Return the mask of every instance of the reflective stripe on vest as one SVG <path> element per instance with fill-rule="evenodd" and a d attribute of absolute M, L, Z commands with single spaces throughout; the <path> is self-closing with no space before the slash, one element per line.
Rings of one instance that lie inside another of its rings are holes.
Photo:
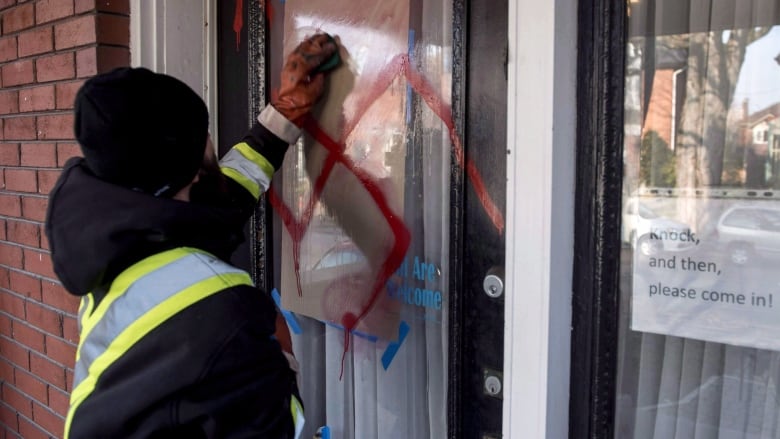
<path fill-rule="evenodd" d="M 92 294 L 88 293 L 82 297 L 79 308 L 78 313 L 78 318 L 77 322 L 79 335 L 82 333 L 82 328 L 85 315 L 89 316 L 92 312 L 92 308 L 94 301 Z"/>
<path fill-rule="evenodd" d="M 294 427 L 294 438 L 296 439 L 300 438 L 305 422 L 304 413 L 302 405 L 297 398 L 293 394 L 291 401 L 291 411 Z"/>
<path fill-rule="evenodd" d="M 255 199 L 259 199 L 260 195 L 265 192 L 270 184 L 271 179 L 275 171 L 273 166 L 268 160 L 246 143 L 242 142 L 234 146 L 220 161 L 221 172 L 235 181 L 252 194 Z"/>
<path fill-rule="evenodd" d="M 116 278 L 105 297 L 98 306 L 94 307 L 94 299 L 90 294 L 84 297 L 79 311 L 81 332 L 76 361 L 73 390 L 65 427 L 65 437 L 68 437 L 73 416 L 78 407 L 93 391 L 101 374 L 148 333 L 179 312 L 203 299 L 230 287 L 241 285 L 253 285 L 250 276 L 244 271 L 230 265 L 201 250 L 189 248 L 177 248 L 147 258 L 128 268 Z"/>

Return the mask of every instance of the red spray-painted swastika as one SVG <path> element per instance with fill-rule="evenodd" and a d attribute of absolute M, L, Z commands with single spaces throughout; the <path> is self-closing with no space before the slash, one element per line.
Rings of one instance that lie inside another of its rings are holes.
<path fill-rule="evenodd" d="M 313 118 L 308 117 L 302 128 L 328 151 L 328 156 L 313 186 L 311 195 L 299 219 L 295 217 L 290 209 L 272 188 L 269 192 L 269 201 L 281 218 L 291 238 L 295 273 L 298 293 L 302 294 L 300 279 L 300 244 L 311 221 L 314 209 L 322 193 L 325 183 L 337 162 L 355 175 L 380 209 L 394 235 L 394 244 L 387 258 L 382 265 L 372 286 L 369 299 L 357 315 L 349 311 L 343 315 L 340 322 L 345 330 L 344 356 L 349 348 L 349 334 L 368 313 L 376 302 L 385 284 L 401 263 L 409 246 L 411 238 L 408 230 L 402 221 L 390 208 L 387 200 L 375 181 L 366 173 L 359 168 L 344 154 L 345 142 L 337 143 L 321 128 Z M 398 76 L 403 76 L 412 88 L 442 121 L 448 130 L 457 163 L 466 173 L 482 206 L 499 233 L 503 233 L 504 225 L 503 215 L 487 191 L 480 174 L 473 162 L 465 159 L 461 141 L 456 132 L 451 111 L 429 81 L 410 64 L 409 55 L 399 53 L 379 73 L 375 84 L 365 96 L 357 103 L 355 117 L 345 124 L 341 139 L 346 139 L 365 113 Z"/>

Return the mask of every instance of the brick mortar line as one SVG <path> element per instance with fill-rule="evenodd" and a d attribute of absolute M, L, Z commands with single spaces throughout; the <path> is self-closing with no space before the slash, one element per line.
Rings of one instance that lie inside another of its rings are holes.
<path fill-rule="evenodd" d="M 30 55 L 18 56 L 18 53 L 16 58 L 0 63 L 0 68 L 4 66 L 12 64 L 19 61 L 23 61 L 40 59 L 52 55 L 59 55 L 67 53 L 74 53 L 87 48 L 96 47 L 100 45 L 100 43 L 93 42 L 72 47 L 57 49 L 53 48 L 50 50 Z M 18 46 L 16 51 L 18 52 Z"/>
<path fill-rule="evenodd" d="M 8 337 L 4 335 L 0 335 L 0 339 L 4 339 L 13 344 L 19 347 L 27 350 L 31 353 L 35 353 L 40 356 L 50 361 L 51 363 L 61 367 L 66 370 L 70 370 L 73 371 L 73 367 L 60 363 L 54 359 L 49 357 L 45 354 L 27 346 L 21 343 L 15 339 Z M 37 377 L 41 379 L 44 383 L 50 384 L 45 378 L 35 374 L 29 369 L 24 369 L 22 366 L 15 363 L 11 363 L 17 366 Z M 61 390 L 65 390 L 60 388 L 55 385 L 55 387 Z M 44 350 L 46 348 L 44 340 Z M 0 357 L 1 358 L 7 358 L 5 357 Z M 67 388 L 67 381 L 66 386 Z"/>
<path fill-rule="evenodd" d="M 57 145 L 58 146 L 71 146 L 73 145 L 80 146 L 76 139 L 56 139 L 58 140 L 50 139 L 39 139 L 35 139 L 23 140 L 4 140 L 0 139 L 0 145 L 16 145 L 20 147 L 20 149 L 22 145 L 37 144 L 35 145 L 48 144 L 55 144 L 55 149 Z M 5 166 L 16 166 L 14 165 L 2 165 Z"/>
<path fill-rule="evenodd" d="M 4 383 L 8 385 L 11 387 L 19 393 L 20 393 L 25 396 L 34 401 L 40 402 L 44 402 L 39 400 L 31 395 L 27 393 L 21 388 L 12 383 L 11 383 L 7 381 Z M 45 401 L 45 404 L 48 404 L 48 391 L 47 393 L 47 401 Z M 6 400 L 2 399 L 4 400 L 1 400 L 3 403 L 8 404 Z M 50 384 L 44 381 L 48 387 Z M 17 366 L 19 365 L 14 365 Z"/>
<path fill-rule="evenodd" d="M 74 347 L 78 347 L 78 342 L 72 342 L 60 336 L 46 332 L 45 333 L 43 329 L 33 325 L 31 325 L 25 320 L 20 320 L 16 317 L 4 311 L 0 311 L 0 315 L 4 315 L 8 317 L 12 320 L 27 324 L 27 325 L 37 329 L 41 332 L 48 337 L 54 338 L 69 345 Z M 10 340 L 16 344 L 20 344 L 15 338 L 11 338 L 4 335 L 0 335 L 0 338 L 6 338 Z M 67 365 L 62 365 L 65 367 L 70 369 L 71 367 Z M 44 349 L 47 347 L 44 339 Z M 53 361 L 57 364 L 61 364 L 55 361 Z"/>
<path fill-rule="evenodd" d="M 0 114 L 0 118 L 6 119 L 7 118 L 14 118 L 14 116 L 24 117 L 25 116 L 43 116 L 48 115 L 67 114 L 71 114 L 74 112 L 73 108 L 67 109 L 58 109 L 54 109 L 46 110 L 37 110 L 14 113 L 6 113 Z M 49 86 L 54 86 L 56 83 L 38 83 L 38 86 L 42 87 Z M 39 138 L 34 140 L 40 140 Z M 21 89 L 17 91 L 21 91 Z"/>
<path fill-rule="evenodd" d="M 7 402 L 3 399 L 0 399 L 0 405 L 6 406 L 6 407 L 10 409 L 14 409 L 14 413 L 18 413 L 18 412 L 15 407 L 14 407 Z M 18 430 L 15 430 L 11 428 L 6 424 L 0 421 L 0 425 L 3 425 L 9 428 L 10 431 L 14 432 L 18 432 Z M 17 366 L 15 364 L 11 363 L 15 366 Z"/>
<path fill-rule="evenodd" d="M 45 26 L 54 26 L 65 23 L 75 18 L 80 18 L 91 15 L 100 15 L 130 18 L 130 13 L 127 14 L 119 12 L 109 11 L 100 11 L 96 9 L 90 9 L 82 12 L 74 12 L 68 15 L 52 20 L 40 23 L 34 22 L 33 26 L 2 35 L 2 37 L 11 36 L 16 36 L 27 31 L 41 28 Z M 12 9 L 20 5 L 17 3 L 16 5 L 0 10 L 0 17 Z M 37 9 L 37 5 L 33 8 Z"/>
<path fill-rule="evenodd" d="M 56 307 L 41 301 L 36 300 L 29 297 L 23 294 L 6 287 L 0 287 L 0 290 L 26 302 L 31 302 L 35 304 L 39 305 L 46 309 L 50 311 L 54 311 L 62 314 L 66 316 L 77 318 L 78 317 L 76 313 L 72 313 Z M 6 311 L 0 309 L 0 314 L 4 314 L 9 315 Z M 66 295 L 71 293 L 65 292 Z M 25 314 L 25 320 L 27 317 L 25 312 Z"/>
<path fill-rule="evenodd" d="M 70 15 L 69 15 L 45 22 L 41 23 L 36 22 L 33 28 L 48 25 L 53 25 L 65 23 L 71 19 L 76 18 L 80 18 L 85 16 L 94 15 L 106 15 L 122 17 L 130 17 L 130 13 L 126 14 L 120 12 L 108 11 L 100 11 L 96 9 L 90 9 L 80 12 L 74 12 Z M 2 10 L 1 13 L 7 10 Z"/>
<path fill-rule="evenodd" d="M 6 238 L 7 239 L 0 240 L 0 243 L 6 244 L 12 246 L 31 250 L 48 252 L 44 254 L 52 255 L 51 254 L 50 250 L 45 249 L 41 247 L 33 247 L 27 244 L 22 243 L 15 241 L 10 240 Z"/>
<path fill-rule="evenodd" d="M 12 429 L 6 426 L 7 430 L 6 428 L 7 439 L 24 439 L 17 430 Z"/>
<path fill-rule="evenodd" d="M 5 311 L 0 310 L 0 314 L 5 316 L 12 320 L 21 322 L 40 330 L 40 332 L 44 334 L 49 337 L 55 338 L 60 341 L 68 344 L 75 347 L 78 346 L 78 342 L 73 342 L 64 337 L 54 334 L 48 332 L 44 329 L 31 324 L 26 320 L 19 320 L 19 318 Z M 71 317 L 77 317 L 76 315 L 67 313 L 57 308 L 53 308 L 47 305 L 47 308 L 50 308 L 56 311 L 62 311 L 64 315 Z M 31 301 L 34 303 L 38 303 L 40 302 Z M 0 290 L 4 290 L 2 287 Z"/>
<path fill-rule="evenodd" d="M 24 219 L 23 217 L 19 216 L 19 217 L 3 215 L 0 215 L 0 220 L 19 220 Z M 12 241 L 8 241 L 7 238 L 5 239 L 0 240 L 0 242 L 5 242 L 12 243 Z M 0 195 L 3 195 L 2 191 L 1 193 L 0 191 Z M 41 224 L 45 224 L 45 222 L 41 222 Z M 38 248 L 42 250 L 44 249 L 42 248 Z"/>
<path fill-rule="evenodd" d="M 50 249 L 44 249 L 40 247 L 33 247 L 29 245 L 12 241 L 8 241 L 6 236 L 6 240 L 0 240 L 2 242 L 12 246 L 17 247 L 24 249 L 33 250 L 45 254 L 51 255 Z M 2 263 L 0 266 L 4 266 Z"/>
<path fill-rule="evenodd" d="M 17 167 L 11 166 L 5 166 L 5 165 L 1 168 L 12 170 L 16 169 L 36 171 L 60 171 L 64 170 L 64 167 L 57 166 L 55 167 L 32 167 L 26 166 L 22 167 L 22 166 Z M 48 194 L 44 194 L 40 192 L 27 192 L 33 194 L 50 195 Z M 5 193 L 5 190 L 0 188 L 0 193 Z M 0 215 L 0 218 L 2 218 L 2 215 Z"/>
<path fill-rule="evenodd" d="M 36 275 L 34 273 L 26 272 L 22 270 L 13 270 L 13 271 L 30 275 L 31 277 L 35 277 L 43 281 L 48 281 L 54 283 L 56 282 L 54 280 Z M 0 290 L 10 292 L 14 294 L 19 295 L 19 293 L 10 289 L 11 288 L 0 287 Z M 44 302 L 39 302 L 34 300 L 32 301 L 36 303 L 45 304 Z M 11 268 L 11 267 L 0 265 L 0 267 Z M 20 297 L 28 297 L 24 295 Z M 46 305 L 50 307 L 52 305 Z M 58 308 L 52 308 L 58 310 Z M 58 280 L 56 283 L 59 284 Z M 66 293 L 69 294 L 71 293 Z M 73 314 L 68 314 L 71 315 Z"/>
<path fill-rule="evenodd" d="M 38 351 L 33 348 L 22 343 L 16 339 L 4 335 L 0 335 L 0 340 L 6 340 L 6 342 L 14 345 L 21 349 L 28 351 L 28 354 L 33 352 L 46 355 Z M 8 357 L 0 356 L 0 358 L 5 358 L 8 362 L 21 369 L 39 378 L 43 381 L 48 384 L 46 380 L 33 373 L 30 368 L 26 368 L 25 366 L 18 364 L 14 362 Z M 52 361 L 52 363 L 59 365 L 56 361 Z M 30 362 L 29 355 L 28 356 L 28 363 Z M 44 351 L 45 349 L 45 340 L 44 342 Z"/>
<path fill-rule="evenodd" d="M 26 303 L 30 302 L 34 304 L 39 305 L 48 310 L 54 312 L 70 317 L 77 318 L 77 315 L 65 311 L 42 302 L 39 302 L 28 297 L 8 289 L 0 287 L 0 291 L 4 292 L 21 300 Z M 19 320 L 19 317 L 15 316 L 4 310 L 0 310 L 0 315 L 5 315 L 13 320 L 22 322 L 27 324 L 27 325 L 37 329 L 42 333 L 51 336 L 56 337 L 63 341 L 70 343 L 72 343 L 61 336 L 47 332 L 46 329 L 32 324 L 27 320 L 26 309 L 25 312 L 24 320 Z"/>
<path fill-rule="evenodd" d="M 40 430 L 50 435 L 50 437 L 59 437 L 63 432 L 54 433 L 49 431 L 41 425 L 21 413 L 18 413 L 19 418 L 23 418 L 35 426 Z M 51 409 L 45 406 L 44 407 L 49 411 L 54 414 L 60 418 L 65 419 L 62 416 L 51 411 Z"/>
<path fill-rule="evenodd" d="M 40 406 L 45 409 L 53 415 L 63 420 L 66 418 L 64 416 L 59 414 L 50 407 L 48 401 L 44 402 L 40 401 L 35 398 L 30 396 L 23 392 L 19 392 L 22 393 Z M 49 438 L 57 438 L 62 436 L 53 434 L 48 430 L 38 423 L 29 418 L 17 410 L 13 411 L 18 414 L 18 415 L 37 427 L 42 431 L 50 435 Z M 46 382 L 47 386 L 50 386 L 55 388 L 59 388 L 50 384 Z M 4 401 L 2 402 L 7 405 L 12 408 L 14 408 Z M 70 391 L 66 391 L 67 394 L 70 395 Z M 16 386 L 12 386 L 17 390 Z M 47 393 L 47 401 L 48 399 L 48 391 Z M 31 408 L 32 411 L 32 405 Z"/>
<path fill-rule="evenodd" d="M 59 280 L 46 277 L 42 275 L 24 270 L 16 267 L 12 267 L 7 265 L 0 264 L 0 267 L 6 268 L 10 271 L 14 271 L 20 273 L 22 273 L 39 279 L 43 281 L 43 280 L 61 285 L 61 283 Z M 1 286 L 0 289 L 4 289 Z"/>
<path fill-rule="evenodd" d="M 11 119 L 23 117 L 37 116 L 66 115 L 74 113 L 74 109 L 54 109 L 52 110 L 47 110 L 18 113 L 10 113 L 0 114 L 0 118 L 5 119 Z M 56 85 L 56 80 L 51 82 L 39 83 L 33 83 L 37 86 Z M 18 140 L 21 144 L 25 139 L 4 139 L 3 141 L 7 140 L 13 143 Z M 9 88 L 2 88 L 1 91 L 20 91 L 24 88 L 20 88 L 16 90 Z M 74 82 L 79 79 L 71 79 L 67 82 Z M 25 84 L 29 88 L 33 88 L 29 84 Z M 33 140 L 43 140 L 41 139 L 30 139 Z"/>
<path fill-rule="evenodd" d="M 22 365 L 20 365 L 12 361 L 6 357 L 0 356 L 0 358 L 2 358 L 6 360 L 13 368 L 17 368 L 24 371 L 28 373 L 30 373 L 29 369 L 27 369 Z M 28 350 L 30 349 L 28 348 L 27 348 Z"/>
<path fill-rule="evenodd" d="M 49 170 L 61 170 L 65 167 L 48 167 L 32 166 L 22 165 L 18 166 L 12 165 L 0 165 L 0 169 L 23 170 L 31 170 L 35 171 L 42 170 L 46 171 Z M 4 191 L 1 188 L 0 191 Z"/>
<path fill-rule="evenodd" d="M 7 217 L 0 215 L 0 219 L 5 220 L 9 220 L 18 222 L 22 222 L 31 224 L 40 225 L 42 226 L 46 224 L 45 223 L 44 221 L 39 221 L 23 218 Z M 6 242 L 4 241 L 12 242 L 14 241 L 8 241 L 7 236 L 6 239 L 0 239 L 0 242 Z"/>
<path fill-rule="evenodd" d="M 19 192 L 3 190 L 0 190 L 0 194 L 9 195 L 22 195 L 34 198 L 48 199 L 50 197 L 46 194 L 35 193 L 27 192 Z M 3 216 L 1 215 L 0 215 L 1 218 Z"/>
<path fill-rule="evenodd" d="M 59 49 L 52 47 L 52 49 L 34 54 L 19 56 L 17 46 L 17 57 L 6 61 L 0 62 L 0 67 L 12 64 L 19 61 L 34 60 L 54 55 L 59 55 L 69 53 L 75 53 L 86 49 L 104 47 L 130 49 L 130 45 L 119 44 L 100 42 L 91 42 L 83 44 Z M 5 38 L 3 35 L 0 39 Z"/>
<path fill-rule="evenodd" d="M 23 219 L 23 217 L 21 216 L 14 216 L 0 215 L 0 219 L 9 219 L 14 220 Z M 11 242 L 4 239 L 2 240 L 0 240 L 0 242 Z M 0 191 L 0 195 L 4 195 L 4 193 Z M 41 249 L 43 248 L 38 248 Z"/>
<path fill-rule="evenodd" d="M 18 91 L 37 88 L 41 86 L 41 84 L 46 85 L 50 85 L 58 83 L 64 83 L 82 81 L 89 78 L 73 78 L 69 79 L 65 79 L 43 83 L 29 83 L 16 86 L 12 86 Z M 2 88 L 2 91 L 8 90 L 6 88 Z"/>
<path fill-rule="evenodd" d="M 91 43 L 89 44 L 65 49 L 55 50 L 44 52 L 34 55 L 29 55 L 0 63 L 0 69 L 5 66 L 21 61 L 32 61 L 33 67 L 33 81 L 11 86 L 4 86 L 1 90 L 16 90 L 37 85 L 47 85 L 60 83 L 79 80 L 86 80 L 95 75 L 78 76 L 78 67 L 77 52 L 87 49 L 95 48 L 96 50 L 102 47 L 109 48 L 118 48 L 130 51 L 130 46 L 101 43 Z M 41 82 L 37 81 L 37 65 L 36 60 L 53 55 L 65 54 L 66 53 L 74 53 L 74 77 L 71 77 Z M 96 58 L 96 64 L 99 64 L 100 60 Z"/>

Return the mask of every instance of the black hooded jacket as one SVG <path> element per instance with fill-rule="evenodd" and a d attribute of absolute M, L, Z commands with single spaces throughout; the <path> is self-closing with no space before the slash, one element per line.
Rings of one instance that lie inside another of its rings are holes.
<path fill-rule="evenodd" d="M 67 436 L 71 438 L 128 437 L 239 437 L 292 438 L 294 427 L 290 408 L 291 396 L 297 394 L 294 375 L 273 336 L 277 309 L 268 294 L 248 285 L 240 285 L 223 290 L 188 307 L 151 331 L 101 374 L 93 391 L 76 409 Z M 96 301 L 100 301 L 116 277 L 128 267 L 150 256 L 179 247 L 198 248 L 226 261 L 243 239 L 242 230 L 253 209 L 255 201 L 241 186 L 229 180 L 229 195 L 212 203 L 183 202 L 168 198 L 158 198 L 105 182 L 94 176 L 82 158 L 74 158 L 68 162 L 50 198 L 46 225 L 55 271 L 69 293 L 81 296 L 91 292 Z M 272 162 L 277 168 L 288 145 L 258 124 L 244 140 L 261 153 L 274 149 Z"/>

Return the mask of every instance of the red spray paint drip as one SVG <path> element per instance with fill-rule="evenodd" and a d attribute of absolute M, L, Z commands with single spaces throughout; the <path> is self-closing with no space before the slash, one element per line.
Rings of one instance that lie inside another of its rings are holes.
<path fill-rule="evenodd" d="M 240 39 L 241 33 L 243 26 L 243 0 L 236 0 L 235 7 L 233 26 L 233 31 L 235 32 L 236 42 L 236 51 L 238 52 L 240 49 Z"/>
<path fill-rule="evenodd" d="M 302 295 L 300 279 L 300 244 L 311 221 L 314 207 L 319 199 L 325 184 L 336 163 L 340 163 L 357 178 L 369 193 L 387 221 L 395 238 L 393 247 L 380 268 L 371 290 L 368 302 L 363 306 L 358 315 L 348 312 L 343 315 L 340 322 L 345 331 L 344 350 L 342 357 L 340 380 L 343 376 L 344 363 L 350 342 L 350 334 L 374 306 L 384 286 L 392 274 L 400 265 L 410 244 L 411 236 L 403 221 L 390 209 L 389 204 L 377 184 L 370 176 L 360 169 L 344 154 L 345 146 L 333 140 L 310 116 L 303 123 L 303 128 L 318 142 L 330 152 L 313 187 L 311 197 L 298 221 L 289 208 L 271 187 L 269 201 L 281 218 L 293 242 L 293 254 L 298 294 Z M 421 96 L 426 104 L 442 121 L 448 129 L 457 163 L 466 173 L 482 206 L 499 233 L 503 234 L 504 224 L 503 215 L 490 196 L 473 161 L 464 159 L 464 153 L 461 141 L 456 132 L 451 111 L 430 82 L 411 65 L 408 55 L 400 54 L 393 58 L 379 73 L 375 85 L 357 104 L 356 116 L 346 123 L 341 139 L 346 139 L 366 112 L 398 76 L 405 77 L 412 89 Z"/>

